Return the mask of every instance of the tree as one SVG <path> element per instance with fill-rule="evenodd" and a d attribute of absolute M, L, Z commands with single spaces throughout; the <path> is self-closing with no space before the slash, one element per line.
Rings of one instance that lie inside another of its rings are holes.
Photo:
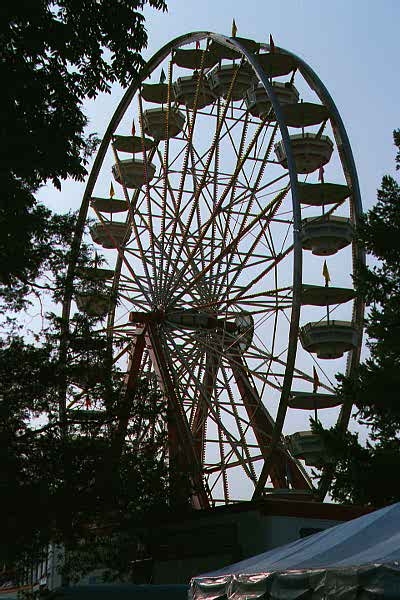
<path fill-rule="evenodd" d="M 49 181 L 59 190 L 62 181 L 70 177 L 79 180 L 84 179 L 87 160 L 97 140 L 85 134 L 87 119 L 83 111 L 84 99 L 93 99 L 101 92 L 110 92 L 112 83 L 117 82 L 124 86 L 137 78 L 143 62 L 140 52 L 148 43 L 142 10 L 147 5 L 158 10 L 166 10 L 165 0 L 31 0 L 27 2 L 15 2 L 4 0 L 0 10 L 0 45 L 1 51 L 0 74 L 3 85 L 0 117 L 1 143 L 0 158 L 2 166 L 0 181 L 2 200 L 0 204 L 0 292 L 6 305 L 20 310 L 23 296 L 39 276 L 45 272 L 51 259 L 51 235 L 59 235 L 60 222 L 49 210 L 37 203 L 35 195 L 42 185 Z"/>
<path fill-rule="evenodd" d="M 105 313 L 84 310 L 72 314 L 68 327 L 65 361 L 59 352 L 60 340 L 65 331 L 64 322 L 57 314 L 43 314 L 42 328 L 34 334 L 9 326 L 3 329 L 0 345 L 0 488 L 4 526 L 0 542 L 0 562 L 8 566 L 32 564 L 50 541 L 61 544 L 68 552 L 63 571 L 68 578 L 75 578 L 95 567 L 104 567 L 112 573 L 128 574 L 144 540 L 143 521 L 168 509 L 168 477 L 165 449 L 166 416 L 164 402 L 153 379 L 142 379 L 135 395 L 127 396 L 124 390 L 124 374 L 110 359 L 110 344 L 102 320 Z M 53 216 L 52 252 L 43 264 L 47 267 L 44 280 L 31 286 L 40 304 L 48 294 L 56 311 L 63 294 L 71 235 L 75 221 L 74 215 Z M 73 284 L 73 296 L 106 301 L 106 311 L 115 298 L 100 276 L 102 261 L 92 247 L 83 243 L 80 247 Z M 121 414 L 121 397 L 130 406 L 128 424 L 116 462 L 113 450 Z M 64 382 L 67 402 L 66 421 L 61 421 L 59 407 L 60 382 Z M 119 345 L 129 348 L 129 337 L 120 337 Z"/>
<path fill-rule="evenodd" d="M 109 345 L 96 318 L 77 314 L 72 317 L 68 331 L 67 360 L 61 364 L 58 350 L 63 323 L 59 317 L 45 315 L 44 296 L 49 295 L 52 302 L 59 302 L 64 292 L 66 269 L 76 216 L 55 214 L 37 201 L 37 191 L 48 181 L 60 190 L 62 179 L 84 180 L 88 159 L 98 144 L 97 136 L 86 132 L 87 120 L 83 110 L 83 102 L 111 89 L 116 82 L 124 87 L 139 77 L 144 63 L 140 52 L 148 44 L 143 11 L 146 5 L 157 10 L 167 10 L 164 0 L 49 0 L 15 3 L 5 0 L 0 9 L 0 73 L 4 84 L 0 122 L 2 137 L 0 182 L 2 193 L 0 208 L 0 301 L 3 309 L 23 310 L 30 301 L 38 302 L 43 315 L 43 329 L 37 334 L 28 333 L 7 313 L 0 343 L 0 432 L 2 515 L 6 522 L 0 543 L 1 564 L 14 564 L 34 557 L 50 539 L 75 550 L 86 536 L 92 551 L 100 545 L 98 535 L 93 541 L 93 531 L 112 524 L 114 538 L 136 526 L 148 512 L 165 508 L 167 491 L 162 402 L 151 381 L 143 380 L 135 397 L 130 398 L 131 408 L 127 434 L 117 469 L 105 476 L 104 467 L 109 457 L 124 377 L 108 359 Z M 92 284 L 79 275 L 80 268 L 92 267 L 97 260 L 92 249 L 83 243 L 76 267 L 75 291 L 84 291 Z M 60 426 L 58 400 L 60 380 L 66 381 L 69 406 L 67 432 Z M 113 558 L 113 568 L 126 569 L 133 550 L 130 546 L 122 559 L 123 550 Z M 156 418 L 162 426 L 145 435 Z"/>
<path fill-rule="evenodd" d="M 153 382 L 143 379 L 135 396 L 130 399 L 131 407 L 127 434 L 120 459 L 110 473 L 112 439 L 114 435 L 123 378 L 117 368 L 107 370 L 104 360 L 107 342 L 80 314 L 72 319 L 68 361 L 66 365 L 60 364 L 56 346 L 58 319 L 54 320 L 47 332 L 30 344 L 15 336 L 0 343 L 0 377 L 2 384 L 0 408 L 0 458 L 1 462 L 0 487 L 4 523 L 0 544 L 0 562 L 11 566 L 37 557 L 50 541 L 62 544 L 69 552 L 68 577 L 74 577 L 93 567 L 93 556 L 99 556 L 110 543 L 110 536 L 98 536 L 97 529 L 111 528 L 114 554 L 104 553 L 103 566 L 116 571 L 127 571 L 136 551 L 132 542 L 146 515 L 163 512 L 167 507 L 167 468 L 164 454 L 165 442 L 165 427 L 155 428 L 154 424 L 165 420 L 163 401 Z M 69 382 L 68 400 L 72 407 L 68 411 L 68 432 L 65 436 L 59 422 L 57 396 L 60 374 L 63 370 Z M 90 381 L 90 369 L 102 365 L 102 376 Z M 87 560 L 76 562 L 77 549 L 82 556 L 83 540 Z"/>
<path fill-rule="evenodd" d="M 369 429 L 369 440 L 364 446 L 359 442 L 357 434 L 347 433 L 341 434 L 335 429 L 325 432 L 319 428 L 331 453 L 338 461 L 337 467 L 331 490 L 332 498 L 342 502 L 350 501 L 379 507 L 400 500 L 400 484 L 396 475 L 400 469 L 400 404 L 398 400 L 400 385 L 400 185 L 391 175 L 384 175 L 378 194 L 378 200 L 375 206 L 366 213 L 357 232 L 359 240 L 373 260 L 373 266 L 359 267 L 355 275 L 355 288 L 365 301 L 368 308 L 365 326 L 369 356 L 360 366 L 355 381 L 340 377 L 339 393 L 353 396 L 358 410 L 356 418 L 359 425 L 367 425 Z M 397 148 L 396 165 L 400 169 L 400 129 L 394 132 L 394 143 Z"/>

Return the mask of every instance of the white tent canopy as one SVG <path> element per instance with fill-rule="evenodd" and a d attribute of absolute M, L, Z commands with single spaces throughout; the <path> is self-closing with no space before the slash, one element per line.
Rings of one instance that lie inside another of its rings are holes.
<path fill-rule="evenodd" d="M 400 598 L 400 502 L 367 515 L 248 559 L 208 574 L 194 578 L 190 586 L 193 600 L 215 600 L 219 598 L 231 598 L 235 600 L 246 600 L 250 598 L 303 598 L 328 598 L 344 594 L 342 598 Z"/>

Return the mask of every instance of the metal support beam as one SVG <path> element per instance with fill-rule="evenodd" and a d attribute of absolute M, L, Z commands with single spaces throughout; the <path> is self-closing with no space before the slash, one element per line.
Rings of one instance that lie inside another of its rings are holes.
<path fill-rule="evenodd" d="M 111 446 L 112 464 L 112 469 L 117 464 L 122 453 L 124 442 L 126 435 L 133 399 L 136 391 L 139 378 L 140 368 L 142 361 L 145 345 L 145 328 L 141 327 L 137 329 L 137 333 L 133 338 L 127 372 L 124 383 L 118 410 L 118 423 L 113 438 Z"/>
<path fill-rule="evenodd" d="M 210 508 L 210 502 L 204 484 L 201 465 L 196 451 L 196 447 L 182 404 L 177 396 L 176 389 L 159 337 L 157 325 L 150 322 L 145 334 L 148 351 L 160 385 L 166 397 L 169 416 L 174 418 L 169 424 L 169 441 L 172 445 L 169 452 L 176 462 L 178 468 L 183 468 L 189 479 L 191 487 L 190 491 L 194 508 Z"/>
<path fill-rule="evenodd" d="M 208 405 L 212 398 L 211 398 L 214 387 L 218 369 L 218 361 L 216 355 L 208 350 L 206 358 L 206 364 L 204 376 L 204 394 L 200 393 L 199 395 L 198 402 L 193 420 L 191 429 L 194 440 L 197 455 L 200 462 L 203 466 L 204 460 L 204 451 L 206 432 L 206 424 L 208 413 Z"/>
<path fill-rule="evenodd" d="M 251 425 L 260 448 L 260 450 L 265 459 L 270 456 L 270 449 L 271 441 L 274 430 L 274 423 L 271 417 L 265 408 L 254 386 L 250 380 L 247 373 L 248 370 L 239 351 L 231 348 L 230 352 L 231 356 L 230 363 L 231 368 Z M 310 483 L 304 475 L 297 464 L 290 455 L 281 448 L 277 448 L 273 454 L 273 465 L 270 471 L 270 476 L 274 487 L 279 488 L 288 488 L 288 479 L 294 489 L 310 489 Z"/>

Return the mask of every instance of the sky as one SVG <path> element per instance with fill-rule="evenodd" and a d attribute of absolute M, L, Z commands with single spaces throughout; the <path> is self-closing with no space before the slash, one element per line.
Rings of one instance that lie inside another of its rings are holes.
<path fill-rule="evenodd" d="M 209 31 L 230 35 L 233 17 L 238 29 L 237 35 L 268 43 L 271 33 L 275 44 L 296 54 L 310 65 L 326 86 L 337 107 L 346 128 L 352 149 L 359 178 L 364 210 L 370 209 L 376 199 L 376 191 L 385 173 L 394 173 L 394 148 L 392 140 L 392 130 L 400 126 L 398 107 L 400 86 L 397 74 L 397 64 L 399 52 L 398 27 L 400 20 L 400 0 L 330 0 L 288 0 L 284 2 L 221 0 L 186 1 L 168 0 L 168 13 L 160 13 L 148 8 L 145 12 L 149 43 L 143 54 L 147 60 L 166 43 L 183 34 L 193 31 Z M 95 101 L 86 103 L 85 110 L 89 120 L 88 132 L 102 136 L 124 91 L 115 84 L 110 95 L 101 95 Z M 41 190 L 40 199 L 55 210 L 64 211 L 78 209 L 86 184 L 67 181 L 59 193 L 49 186 Z"/>
<path fill-rule="evenodd" d="M 161 13 L 147 8 L 145 12 L 149 42 L 143 57 L 149 58 L 166 43 L 178 36 L 191 31 L 211 31 L 229 35 L 233 17 L 238 27 L 238 35 L 268 42 L 271 33 L 275 44 L 293 52 L 306 61 L 316 72 L 326 86 L 338 108 L 348 133 L 358 171 L 364 209 L 371 208 L 383 174 L 394 171 L 394 150 L 392 142 L 392 130 L 400 126 L 399 101 L 400 83 L 397 77 L 399 49 L 400 2 L 396 0 L 289 0 L 282 2 L 251 0 L 242 3 L 237 0 L 204 0 L 200 3 L 195 0 L 168 0 L 168 13 Z M 89 120 L 88 132 L 95 132 L 101 137 L 123 93 L 121 88 L 114 86 L 111 95 L 104 94 L 84 107 Z M 40 199 L 56 210 L 76 209 L 79 205 L 85 185 L 66 181 L 60 194 L 50 186 L 41 190 Z"/>
<path fill-rule="evenodd" d="M 149 51 L 153 51 L 174 36 L 193 30 L 209 30 L 229 34 L 233 17 L 238 27 L 238 35 L 268 42 L 271 33 L 275 44 L 293 52 L 305 60 L 317 73 L 328 89 L 341 114 L 349 136 L 359 174 L 364 205 L 368 209 L 375 200 L 375 190 L 379 186 L 382 175 L 393 168 L 392 130 L 400 125 L 399 102 L 400 82 L 395 80 L 398 67 L 399 45 L 400 2 L 396 0 L 287 0 L 280 2 L 248 0 L 244 2 L 224 0 L 204 0 L 200 3 L 193 0 L 184 1 L 172 0 L 169 4 L 169 14 L 153 16 L 148 22 L 150 38 Z"/>
<path fill-rule="evenodd" d="M 230 35 L 233 17 L 238 29 L 237 35 L 268 43 L 271 34 L 276 45 L 293 52 L 308 63 L 326 86 L 340 113 L 348 134 L 358 173 L 364 210 L 369 209 L 376 200 L 376 192 L 384 173 L 395 173 L 394 161 L 395 151 L 392 139 L 392 130 L 400 126 L 399 103 L 400 84 L 397 75 L 399 50 L 398 27 L 400 20 L 400 0 L 388 0 L 289 0 L 278 2 L 250 0 L 243 2 L 235 0 L 184 0 L 169 0 L 167 14 L 146 7 L 145 11 L 148 45 L 143 54 L 147 60 L 164 45 L 180 35 L 193 31 L 210 31 Z M 114 85 L 111 94 L 101 94 L 96 100 L 85 103 L 85 110 L 89 120 L 88 133 L 94 132 L 101 138 L 124 92 L 119 86 Z M 40 199 L 55 210 L 64 211 L 79 209 L 86 182 L 63 182 L 61 193 L 48 186 L 41 191 Z M 340 276 L 340 261 L 329 265 L 336 285 Z"/>

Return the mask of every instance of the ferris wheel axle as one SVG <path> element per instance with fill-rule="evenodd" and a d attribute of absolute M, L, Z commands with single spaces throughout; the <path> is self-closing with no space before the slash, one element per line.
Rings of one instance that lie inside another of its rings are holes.
<path fill-rule="evenodd" d="M 175 327 L 181 329 L 196 331 L 197 330 L 218 330 L 223 331 L 229 334 L 237 333 L 241 333 L 241 328 L 236 314 L 236 321 L 229 321 L 224 318 L 220 318 L 216 315 L 193 309 L 185 309 L 177 311 L 171 311 L 165 312 L 159 309 L 148 313 L 140 311 L 131 312 L 129 321 L 136 323 L 145 324 L 152 322 L 155 323 L 165 322 L 170 328 Z"/>

